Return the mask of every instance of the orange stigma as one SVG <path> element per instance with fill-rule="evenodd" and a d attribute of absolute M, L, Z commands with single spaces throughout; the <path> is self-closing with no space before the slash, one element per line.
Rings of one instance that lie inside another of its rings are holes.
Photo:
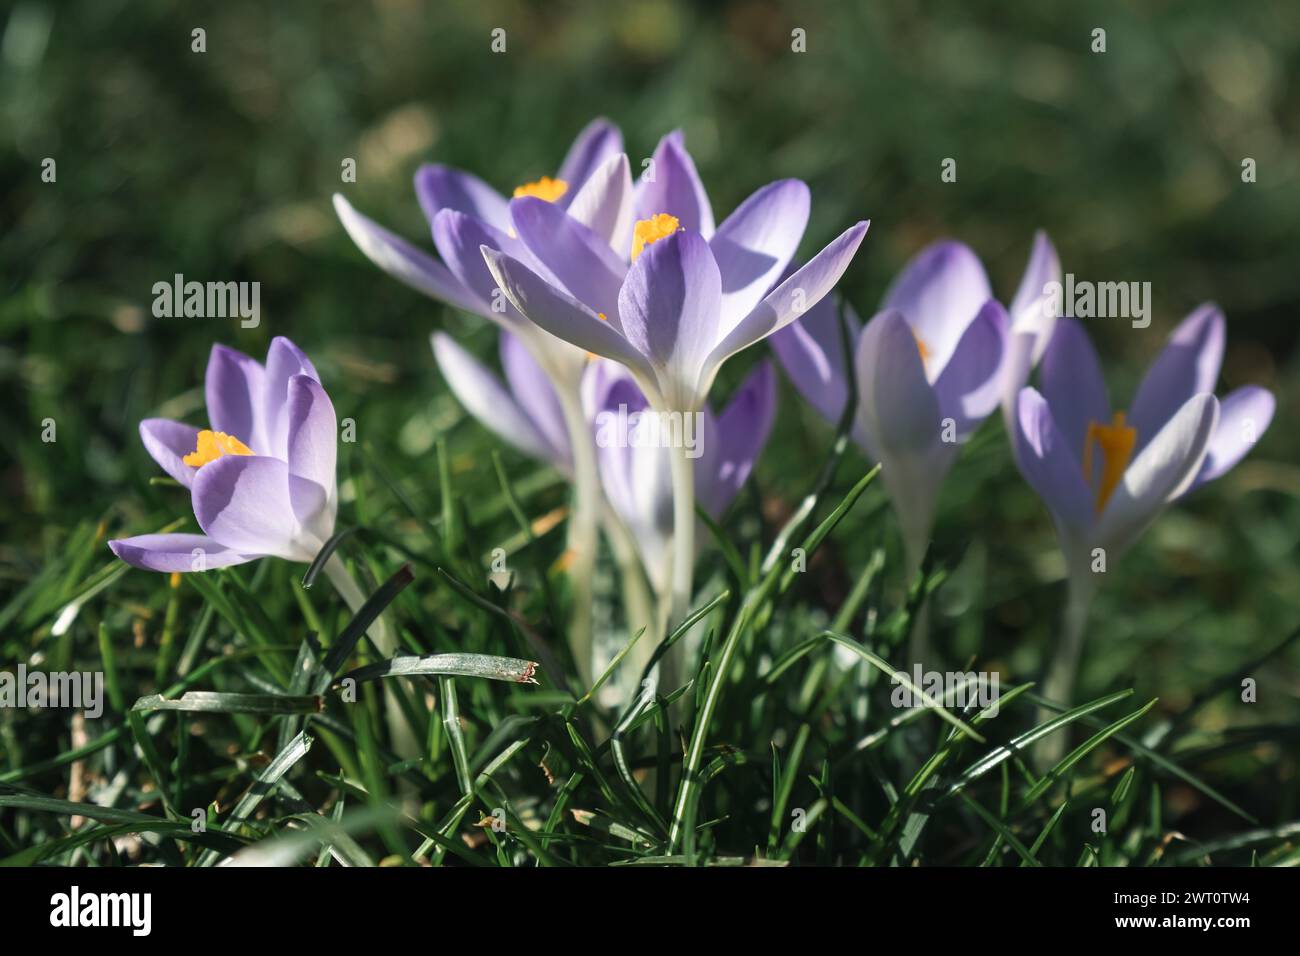
<path fill-rule="evenodd" d="M 1125 425 L 1125 412 L 1118 411 L 1113 414 L 1111 425 L 1104 425 L 1094 420 L 1089 422 L 1085 438 L 1082 462 L 1085 480 L 1090 485 L 1093 480 L 1093 451 L 1094 443 L 1101 451 L 1102 460 L 1095 507 L 1098 514 L 1103 510 L 1124 475 L 1135 449 L 1137 434 L 1135 427 Z"/>

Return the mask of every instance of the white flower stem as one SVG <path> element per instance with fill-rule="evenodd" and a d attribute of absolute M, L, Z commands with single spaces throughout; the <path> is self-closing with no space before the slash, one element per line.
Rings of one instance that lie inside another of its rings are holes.
<path fill-rule="evenodd" d="M 910 625 L 909 646 L 910 663 L 926 666 L 930 655 L 929 640 L 929 606 L 928 597 L 923 593 L 920 604 Z M 904 555 L 905 575 L 904 582 L 905 594 L 910 593 L 910 589 L 921 571 L 927 545 L 927 539 L 904 533 Z"/>
<path fill-rule="evenodd" d="M 572 388 L 556 388 L 570 439 L 574 468 L 574 498 L 568 529 L 567 552 L 567 572 L 571 582 L 572 610 L 569 627 L 569 644 L 578 668 L 580 682 L 585 688 L 593 682 L 592 639 L 593 581 L 602 498 L 592 432 L 583 410 L 579 386 L 575 383 Z"/>
<path fill-rule="evenodd" d="M 1042 696 L 1049 701 L 1067 707 L 1071 706 L 1075 680 L 1086 634 L 1087 619 L 1095 589 L 1091 574 L 1086 571 L 1069 574 L 1067 586 L 1067 601 L 1063 617 L 1062 635 L 1044 681 Z M 1038 753 L 1048 763 L 1055 763 L 1064 752 L 1067 734 L 1062 730 L 1046 737 Z M 1044 709 L 1040 712 L 1040 722 L 1055 716 L 1057 712 Z"/>
<path fill-rule="evenodd" d="M 695 532 L 696 528 L 694 463 L 684 446 L 670 449 L 674 523 L 672 545 L 668 552 L 667 572 L 663 578 L 668 583 L 667 594 L 661 594 L 659 639 L 665 638 L 688 617 L 693 591 L 693 572 L 695 556 Z M 673 688 L 686 672 L 686 640 L 684 636 L 663 658 L 660 665 L 660 679 Z"/>
<path fill-rule="evenodd" d="M 654 636 L 656 623 L 654 603 L 631 535 L 624 523 L 607 510 L 604 525 L 610 546 L 621 576 L 628 641 L 644 627 L 644 633 L 625 661 L 625 666 L 637 680 L 656 645 Z M 633 682 L 629 690 L 636 692 L 636 686 Z"/>
<path fill-rule="evenodd" d="M 674 518 L 671 577 L 671 607 L 668 624 L 674 628 L 685 619 L 690 610 L 695 552 L 695 495 L 694 462 L 687 454 L 686 447 L 676 447 L 671 450 Z"/>

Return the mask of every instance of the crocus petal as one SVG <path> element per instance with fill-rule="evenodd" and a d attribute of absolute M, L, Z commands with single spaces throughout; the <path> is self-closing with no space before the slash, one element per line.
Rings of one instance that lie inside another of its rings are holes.
<path fill-rule="evenodd" d="M 1093 523 L 1093 496 L 1085 482 L 1078 460 L 1054 418 L 1048 402 L 1034 388 L 1023 388 L 1018 397 L 1017 414 L 1013 436 L 1016 447 L 1016 460 L 1026 480 L 1043 501 L 1051 513 L 1061 535 L 1068 540 L 1081 540 Z"/>
<path fill-rule="evenodd" d="M 499 353 L 507 385 L 519 406 L 536 427 L 552 450 L 547 459 L 563 469 L 571 462 L 569 433 L 560 399 L 550 379 L 518 337 L 503 331 L 500 336 Z"/>
<path fill-rule="evenodd" d="M 649 432 L 659 424 L 655 416 L 629 417 L 646 409 L 646 398 L 629 378 L 612 371 L 602 382 L 596 416 L 596 450 L 602 486 L 606 499 L 632 535 L 646 572 L 659 594 L 667 586 L 664 571 L 673 525 L 673 507 L 670 450 L 661 446 Z M 620 416 L 620 406 L 626 409 L 631 427 L 627 435 L 608 435 L 604 415 Z"/>
<path fill-rule="evenodd" d="M 212 348 L 205 376 L 205 397 L 209 422 L 213 430 L 226 433 L 238 439 L 254 452 L 261 454 L 270 452 L 265 420 L 265 372 L 260 363 L 244 354 L 218 343 Z"/>
<path fill-rule="evenodd" d="M 480 313 L 505 328 L 515 328 L 519 317 L 507 308 L 503 311 L 491 309 L 496 300 L 497 285 L 484 263 L 480 248 L 484 246 L 504 251 L 517 257 L 528 255 L 519 241 L 482 221 L 453 210 L 444 209 L 434 218 L 433 237 L 440 256 L 456 278 L 472 291 L 489 311 Z"/>
<path fill-rule="evenodd" d="M 685 411 L 694 410 L 703 397 L 699 390 L 700 376 L 705 360 L 718 337 L 721 278 L 707 243 L 697 232 L 680 231 L 650 245 L 633 265 L 619 295 L 619 314 L 627 341 L 655 367 L 668 408 Z"/>
<path fill-rule="evenodd" d="M 1211 393 L 1192 396 L 1170 419 L 1137 455 L 1106 505 L 1097 526 L 1097 542 L 1116 553 L 1125 549 L 1158 514 L 1167 503 L 1180 495 L 1191 485 L 1199 471 L 1218 422 L 1220 404 Z"/>
<path fill-rule="evenodd" d="M 319 376 L 310 360 L 295 344 L 285 337 L 278 336 L 273 339 L 268 351 L 266 366 L 264 407 L 268 428 L 268 453 L 275 457 L 286 458 L 289 421 L 289 381 L 295 375 L 304 374 L 319 382 Z"/>
<path fill-rule="evenodd" d="M 1031 367 L 1039 362 L 1048 344 L 1057 318 L 1050 307 L 1051 296 L 1046 290 L 1050 283 L 1060 283 L 1062 277 L 1059 257 L 1047 234 L 1040 229 L 1035 234 L 1030 256 L 1009 312 L 1014 333 L 1030 333 L 1034 343 L 1031 359 Z"/>
<path fill-rule="evenodd" d="M 420 167 L 415 176 L 415 188 L 421 208 L 431 226 L 441 209 L 451 209 L 481 220 L 502 231 L 507 231 L 510 227 L 507 200 L 496 190 L 476 176 L 444 165 L 426 164 Z"/>
<path fill-rule="evenodd" d="M 769 362 L 761 362 L 748 377 L 719 417 L 712 431 L 714 448 L 704 447 L 696 465 L 697 498 L 705 511 L 716 518 L 722 514 L 744 485 L 768 438 L 775 415 L 776 399 L 776 384 L 774 370 Z"/>
<path fill-rule="evenodd" d="M 730 356 L 784 327 L 814 307 L 837 283 L 852 260 L 869 226 L 869 222 L 862 221 L 849 228 L 820 251 L 808 262 L 774 289 L 742 320 L 722 338 L 709 357 L 702 386 L 706 391 L 716 370 Z"/>
<path fill-rule="evenodd" d="M 484 245 L 481 254 L 495 282 L 517 310 L 546 332 L 579 348 L 623 363 L 639 377 L 639 382 L 654 383 L 654 372 L 645 359 L 615 326 L 616 316 L 607 316 L 611 321 L 603 321 L 595 312 L 540 277 L 527 266 L 511 256 Z"/>
<path fill-rule="evenodd" d="M 1195 310 L 1180 323 L 1146 373 L 1133 400 L 1130 411 L 1130 423 L 1138 430 L 1138 449 L 1142 448 L 1193 395 L 1213 392 L 1223 358 L 1226 333 L 1223 313 L 1212 303 L 1206 303 Z"/>
<path fill-rule="evenodd" d="M 1230 393 L 1222 400 L 1218 425 L 1210 442 L 1206 457 L 1193 488 L 1219 477 L 1234 467 L 1263 435 L 1270 425 L 1276 406 L 1275 398 L 1269 391 L 1257 386 L 1245 386 Z"/>
<path fill-rule="evenodd" d="M 196 469 L 183 463 L 182 458 L 196 450 L 198 428 L 186 424 L 165 419 L 146 419 L 139 424 L 139 431 L 143 444 L 150 455 L 167 474 L 186 487 L 191 485 Z"/>
<path fill-rule="evenodd" d="M 256 559 L 261 555 L 240 553 L 221 544 L 206 535 L 194 534 L 147 534 L 123 539 L 109 540 L 108 545 L 114 554 L 133 567 L 158 572 L 193 572 L 245 563 Z"/>
<path fill-rule="evenodd" d="M 848 324 L 850 348 L 856 343 L 862 324 L 849 305 L 839 303 L 834 296 L 827 296 L 800 318 L 771 336 L 770 343 L 787 375 L 801 395 L 822 417 L 831 422 L 837 422 L 842 415 L 849 395 L 847 375 L 852 373 L 851 366 L 846 366 L 837 310 L 843 307 Z"/>
<path fill-rule="evenodd" d="M 544 435 L 539 432 L 532 420 L 493 374 L 445 333 L 434 333 L 431 338 L 434 354 L 440 369 L 450 388 L 467 411 L 482 424 L 509 444 L 525 454 L 542 461 L 554 463 L 554 451 Z"/>
<path fill-rule="evenodd" d="M 661 138 L 652 158 L 652 163 L 638 180 L 635 199 L 636 219 L 641 220 L 649 219 L 658 214 L 667 213 L 677 218 L 684 229 L 702 234 L 707 239 L 712 236 L 715 224 L 710 202 L 692 159 L 684 146 L 681 131 L 676 131 Z"/>
<path fill-rule="evenodd" d="M 559 169 L 558 178 L 567 183 L 568 189 L 565 196 L 561 197 L 561 206 L 569 206 L 576 195 L 602 165 L 611 157 L 623 152 L 623 141 L 620 129 L 607 119 L 597 118 L 589 123 L 576 137 Z"/>
<path fill-rule="evenodd" d="M 1052 338 L 1044 355 L 1039 375 L 1043 395 L 1051 407 L 1055 423 L 1076 461 L 1081 463 L 1089 422 L 1109 424 L 1111 420 L 1110 406 L 1098 358 L 1086 333 L 1076 319 L 1064 318 L 1057 322 Z"/>
<path fill-rule="evenodd" d="M 630 250 L 634 214 L 632 181 L 627 156 L 621 153 L 610 157 L 597 169 L 576 194 L 568 207 L 568 214 L 600 237 L 621 257 L 625 257 Z"/>
<path fill-rule="evenodd" d="M 204 532 L 225 546 L 244 553 L 265 554 L 299 561 L 312 559 L 298 541 L 300 529 L 290 495 L 289 467 L 283 460 L 262 456 L 225 455 L 201 467 L 192 485 L 192 503 L 196 519 Z"/>
<path fill-rule="evenodd" d="M 287 459 L 289 474 L 298 481 L 290 481 L 290 495 L 297 520 L 324 541 L 332 533 L 337 504 L 337 418 L 332 402 L 319 382 L 308 374 L 298 374 L 289 379 L 287 400 L 288 422 Z"/>
<path fill-rule="evenodd" d="M 881 458 L 914 456 L 932 448 L 941 438 L 940 410 L 934 390 L 927 380 L 911 329 L 900 312 L 885 312 L 873 317 L 859 337 L 855 359 L 859 389 L 859 416 L 874 454 Z"/>
<path fill-rule="evenodd" d="M 943 369 L 969 323 L 993 294 L 985 271 L 977 256 L 964 244 L 950 240 L 942 240 L 929 245 L 914 256 L 904 267 L 889 289 L 882 304 L 882 311 L 895 310 L 903 314 L 928 353 L 927 367 L 932 382 Z"/>
<path fill-rule="evenodd" d="M 1034 352 L 1039 339 L 1033 332 L 1015 332 L 1014 327 L 1008 334 L 1002 372 L 1001 401 L 1004 423 L 1008 435 L 1014 433 L 1017 401 L 1020 390 L 1028 383 L 1034 360 Z"/>
<path fill-rule="evenodd" d="M 572 296 L 597 312 L 608 316 L 616 311 L 619 293 L 627 267 L 605 240 L 554 204 L 535 197 L 522 197 L 511 201 L 510 210 L 517 234 L 531 252 Z"/>
<path fill-rule="evenodd" d="M 933 385 L 942 418 L 952 418 L 955 423 L 957 440 L 964 441 L 998 405 L 1001 396 L 1002 372 L 1009 322 L 1006 312 L 997 300 L 989 300 L 966 330 L 946 366 Z"/>
<path fill-rule="evenodd" d="M 957 443 L 943 443 L 938 403 L 923 366 L 911 327 L 899 312 L 885 312 L 870 320 L 859 338 L 855 359 L 859 390 L 858 426 L 869 455 L 882 463 L 882 475 L 899 519 L 908 562 L 918 563 L 930 533 L 942 481 L 956 456 Z"/>
<path fill-rule="evenodd" d="M 356 245 L 375 265 L 417 291 L 459 309 L 480 315 L 486 306 L 441 263 L 405 240 L 357 212 L 341 194 L 335 194 L 333 198 L 334 207 L 345 229 Z"/>
<path fill-rule="evenodd" d="M 807 224 L 810 206 L 810 194 L 807 186 L 799 180 L 790 179 L 771 183 L 752 194 L 720 225 L 710 241 L 710 246 L 722 277 L 722 307 L 721 330 L 724 335 L 753 310 L 763 296 L 769 292 L 785 270 L 796 250 Z"/>

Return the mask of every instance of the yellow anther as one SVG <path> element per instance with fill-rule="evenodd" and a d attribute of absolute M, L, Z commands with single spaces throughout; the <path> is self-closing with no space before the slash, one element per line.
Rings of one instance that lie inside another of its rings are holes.
<path fill-rule="evenodd" d="M 513 192 L 513 197 L 518 198 L 526 196 L 536 197 L 548 202 L 554 202 L 562 197 L 568 191 L 568 183 L 561 179 L 544 176 L 539 179 L 516 187 Z"/>
<path fill-rule="evenodd" d="M 197 434 L 197 446 L 195 451 L 186 455 L 182 459 L 184 464 L 194 467 L 199 467 L 228 454 L 239 455 L 253 455 L 252 451 L 238 439 L 225 433 L 204 429 Z"/>
<path fill-rule="evenodd" d="M 634 227 L 633 242 L 631 253 L 631 258 L 634 262 L 647 245 L 651 244 L 674 233 L 681 227 L 678 218 L 665 213 L 659 213 L 649 219 L 637 221 Z"/>
<path fill-rule="evenodd" d="M 1100 479 L 1098 483 L 1095 507 L 1098 514 L 1102 511 L 1123 477 L 1134 452 L 1137 436 L 1136 428 L 1125 424 L 1125 412 L 1118 411 L 1113 414 L 1112 424 L 1105 425 L 1093 420 L 1088 424 L 1083 452 L 1083 468 L 1085 481 L 1091 484 L 1093 480 L 1093 444 L 1100 448 L 1102 457 Z"/>
<path fill-rule="evenodd" d="M 919 354 L 922 360 L 923 364 L 929 360 L 932 354 L 930 350 L 919 336 L 913 330 L 913 336 L 917 346 Z"/>

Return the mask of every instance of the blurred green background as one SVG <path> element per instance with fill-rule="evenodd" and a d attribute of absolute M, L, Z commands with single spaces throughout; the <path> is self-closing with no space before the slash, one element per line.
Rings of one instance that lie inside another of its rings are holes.
<path fill-rule="evenodd" d="M 410 178 L 421 161 L 469 168 L 501 189 L 554 172 L 573 134 L 599 113 L 622 125 L 634 167 L 670 128 L 683 127 L 720 218 L 756 187 L 781 176 L 803 177 L 814 190 L 806 253 L 863 216 L 874 224 L 841 289 L 868 316 L 895 270 L 927 241 L 951 234 L 980 253 L 1003 300 L 1013 295 L 1035 228 L 1049 231 L 1066 269 L 1085 279 L 1151 281 L 1155 319 L 1146 331 L 1115 320 L 1089 323 L 1120 407 L 1175 322 L 1206 298 L 1220 302 L 1230 322 L 1222 391 L 1252 381 L 1278 393 L 1276 422 L 1243 466 L 1172 510 L 1111 573 L 1096 607 L 1082 681 L 1087 690 L 1129 681 L 1173 710 L 1199 688 L 1281 640 L 1300 620 L 1297 340 L 1300 197 L 1300 12 L 1293 3 L 1020 3 L 1015 10 L 963 3 L 549 2 L 190 3 L 23 0 L 0 15 L 0 375 L 6 412 L 0 419 L 0 593 L 15 594 L 64 545 L 78 522 L 103 522 L 107 536 L 151 530 L 185 509 L 173 492 L 147 484 L 158 471 L 138 443 L 136 422 L 153 414 L 202 419 L 202 372 L 213 341 L 261 356 L 272 335 L 287 334 L 312 355 L 343 416 L 421 504 L 433 500 L 433 442 L 448 435 L 457 472 L 491 481 L 490 439 L 449 397 L 426 346 L 429 331 L 445 327 L 482 355 L 494 354 L 496 334 L 483 322 L 449 312 L 380 274 L 353 246 L 335 220 L 328 197 L 342 189 L 360 210 L 429 248 Z M 974 655 L 1032 675 L 1057 623 L 1061 572 L 1047 515 L 1013 469 L 996 415 L 961 460 L 946 488 L 935 554 L 955 571 L 940 595 L 934 625 L 953 657 Z M 730 526 L 766 535 L 812 479 L 831 437 L 785 382 L 776 434 Z M 234 320 L 153 318 L 151 286 L 180 272 L 188 279 L 261 282 L 262 325 L 246 331 Z M 895 546 L 891 518 L 862 506 L 801 583 L 810 606 L 833 612 L 871 544 Z M 1221 701 L 1211 723 L 1296 722 L 1297 657 L 1259 673 L 1261 703 L 1252 711 Z M 158 583 L 135 571 L 106 600 L 120 605 Z M 1289 784 L 1294 801 L 1294 751 L 1257 755 Z M 729 366 L 717 390 L 725 394 L 765 348 Z M 563 503 L 563 489 L 542 483 L 529 509 Z M 357 159 L 357 183 L 340 183 L 341 161 Z M 958 182 L 940 182 L 944 158 L 957 159 Z M 490 52 L 492 29 L 506 29 L 507 53 Z M 855 454 L 839 477 L 847 484 L 866 466 Z M 57 160 L 57 183 L 41 182 L 43 158 Z M 207 53 L 191 52 L 193 28 L 206 29 Z M 1243 158 L 1256 160 L 1258 182 L 1241 182 Z M 1105 28 L 1107 52 L 1091 53 L 1093 28 Z M 57 443 L 39 441 L 44 419 L 57 422 Z M 806 30 L 806 53 L 791 52 L 793 29 Z"/>

